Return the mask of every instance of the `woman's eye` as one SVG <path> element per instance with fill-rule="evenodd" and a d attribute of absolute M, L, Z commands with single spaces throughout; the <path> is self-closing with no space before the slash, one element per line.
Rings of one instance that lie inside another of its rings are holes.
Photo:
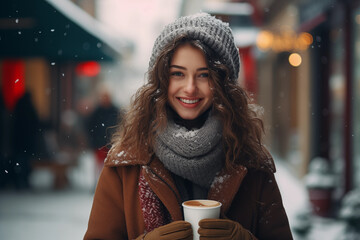
<path fill-rule="evenodd" d="M 180 72 L 173 72 L 169 74 L 172 76 L 179 77 L 184 75 Z"/>
<path fill-rule="evenodd" d="M 202 73 L 198 75 L 200 76 L 198 77 L 204 78 L 208 78 L 209 77 L 209 73 Z"/>

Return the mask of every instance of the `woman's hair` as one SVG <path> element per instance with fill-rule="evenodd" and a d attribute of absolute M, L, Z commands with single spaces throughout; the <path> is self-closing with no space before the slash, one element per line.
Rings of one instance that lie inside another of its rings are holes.
<path fill-rule="evenodd" d="M 126 149 L 128 155 L 140 160 L 147 159 L 154 154 L 154 147 L 156 132 L 163 129 L 166 126 L 169 107 L 167 103 L 168 99 L 167 93 L 169 84 L 170 65 L 172 57 L 177 48 L 182 45 L 187 44 L 199 49 L 204 53 L 209 68 L 210 84 L 213 94 L 213 103 L 212 110 L 215 116 L 219 117 L 223 125 L 223 144 L 226 155 L 225 166 L 230 167 L 234 164 L 242 164 L 246 166 L 259 167 L 264 157 L 264 151 L 261 143 L 264 130 L 262 120 L 257 116 L 256 111 L 252 109 L 249 103 L 250 99 L 245 90 L 241 88 L 237 81 L 229 79 L 229 70 L 227 66 L 223 64 L 219 56 L 201 41 L 190 39 L 184 35 L 177 37 L 172 43 L 165 46 L 157 58 L 154 65 L 149 67 L 148 76 L 148 82 L 139 89 L 132 98 L 131 107 L 124 118 L 112 140 L 113 150 L 109 154 L 115 154 L 111 157 L 115 157 L 116 153 Z"/>

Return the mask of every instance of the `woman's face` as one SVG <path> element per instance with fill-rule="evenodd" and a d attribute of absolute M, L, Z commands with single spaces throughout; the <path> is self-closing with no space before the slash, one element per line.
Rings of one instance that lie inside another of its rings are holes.
<path fill-rule="evenodd" d="M 205 57 L 202 51 L 186 43 L 185 45 L 179 46 L 173 55 L 170 66 L 170 72 L 168 92 L 168 102 L 181 118 L 188 120 L 195 119 L 208 109 L 212 105 L 213 95 L 210 87 L 209 72 Z"/>

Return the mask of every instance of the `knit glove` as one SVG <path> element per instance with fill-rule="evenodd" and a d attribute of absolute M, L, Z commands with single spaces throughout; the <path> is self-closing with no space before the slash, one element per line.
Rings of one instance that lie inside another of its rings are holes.
<path fill-rule="evenodd" d="M 148 234 L 143 234 L 137 238 L 135 239 L 138 240 L 192 240 L 193 238 L 192 229 L 190 223 L 183 221 L 176 221 L 169 224 L 156 228 L 152 231 L 147 233 Z"/>
<path fill-rule="evenodd" d="M 249 231 L 242 227 L 240 223 L 231 220 L 225 219 L 204 219 L 199 222 L 199 228 L 198 232 L 201 240 L 215 240 L 213 239 L 222 240 L 247 240 L 256 239 Z"/>

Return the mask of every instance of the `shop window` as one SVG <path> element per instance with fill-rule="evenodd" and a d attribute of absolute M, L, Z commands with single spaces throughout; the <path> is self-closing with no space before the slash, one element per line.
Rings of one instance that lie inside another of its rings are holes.
<path fill-rule="evenodd" d="M 352 29 L 353 35 L 352 43 L 354 44 L 353 47 L 354 51 L 353 52 L 353 63 L 352 70 L 353 68 L 352 94 L 353 98 L 352 105 L 352 122 L 353 124 L 351 133 L 353 154 L 352 160 L 353 164 L 352 170 L 353 180 L 353 186 L 360 186 L 360 147 L 359 149 L 360 143 L 360 67 L 359 69 L 360 63 L 360 8 L 358 8 L 352 17 L 353 21 Z"/>

